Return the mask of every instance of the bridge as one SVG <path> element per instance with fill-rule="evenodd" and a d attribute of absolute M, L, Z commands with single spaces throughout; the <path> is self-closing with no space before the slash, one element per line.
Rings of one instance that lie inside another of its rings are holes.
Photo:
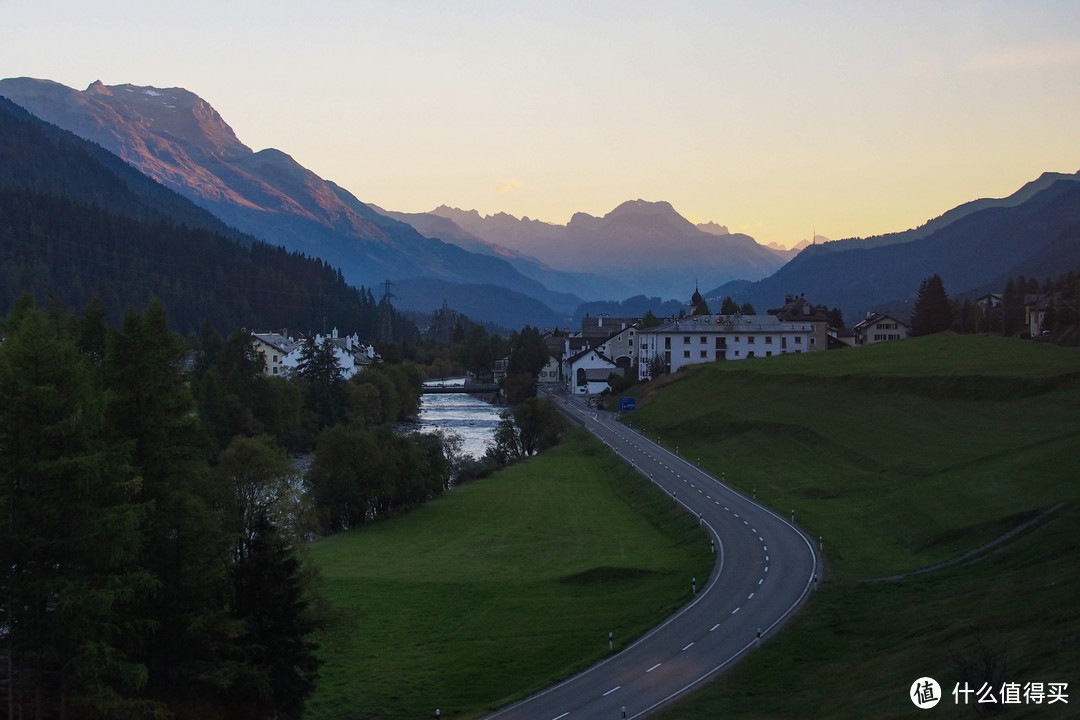
<path fill-rule="evenodd" d="M 440 394 L 461 393 L 478 394 L 495 393 L 500 390 L 499 385 L 495 384 L 444 385 L 430 385 L 424 384 L 422 394 Z"/>

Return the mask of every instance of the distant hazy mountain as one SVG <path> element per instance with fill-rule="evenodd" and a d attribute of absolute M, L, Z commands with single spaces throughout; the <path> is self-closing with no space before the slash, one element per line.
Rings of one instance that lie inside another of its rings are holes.
<path fill-rule="evenodd" d="M 814 303 L 840 307 L 849 323 L 866 312 L 897 301 L 913 300 L 922 279 L 938 273 L 951 296 L 1002 286 L 1007 277 L 1023 274 L 1041 279 L 1080 269 L 1080 175 L 1046 174 L 1008 198 L 970 202 L 928 223 L 929 232 L 921 229 L 882 237 L 909 239 L 885 243 L 879 238 L 862 241 L 857 239 L 812 245 L 770 277 L 750 284 L 725 284 L 704 294 L 707 299 L 728 295 L 758 306 L 778 306 L 786 294 L 803 294 Z"/>
<path fill-rule="evenodd" d="M 0 93 L 40 118 L 105 147 L 151 177 L 182 194 L 231 225 L 264 240 L 321 258 L 340 268 L 350 282 L 371 287 L 388 278 L 431 276 L 447 282 L 497 283 L 527 295 L 551 299 L 547 290 L 500 258 L 468 252 L 454 244 L 426 238 L 411 227 L 374 211 L 342 188 L 315 175 L 280 150 L 270 149 L 254 152 L 238 140 L 233 131 L 210 105 L 186 89 L 104 85 L 97 81 L 81 92 L 51 81 L 21 78 L 0 80 Z M 566 309 L 574 302 L 564 297 Z"/>
<path fill-rule="evenodd" d="M 620 285 L 670 298 L 679 298 L 692 294 L 694 282 L 710 284 L 738 278 L 755 279 L 767 276 L 783 264 L 785 258 L 741 233 L 719 232 L 720 225 L 703 231 L 677 213 L 669 203 L 638 200 L 623 203 L 601 218 L 579 212 L 564 226 L 524 218 L 518 219 L 504 213 L 483 217 L 479 213 L 441 206 L 431 213 L 453 220 L 460 227 L 483 240 L 536 258 L 552 268 L 567 271 L 588 271 L 616 280 Z M 598 296 L 583 290 L 577 293 L 587 298 Z"/>
<path fill-rule="evenodd" d="M 535 296 L 544 301 L 554 309 L 567 310 L 565 299 L 572 298 L 577 302 L 569 308 L 570 313 L 585 300 L 576 294 L 583 293 L 586 299 L 593 298 L 624 297 L 635 292 L 635 288 L 620 282 L 615 278 L 602 276 L 589 272 L 574 272 L 557 270 L 526 254 L 485 240 L 459 226 L 451 218 L 431 213 L 407 213 L 388 211 L 371 205 L 376 209 L 390 217 L 410 225 L 423 235 L 456 245 L 471 252 L 498 257 L 505 260 L 515 267 L 521 274 L 538 282 L 553 292 L 558 297 Z"/>

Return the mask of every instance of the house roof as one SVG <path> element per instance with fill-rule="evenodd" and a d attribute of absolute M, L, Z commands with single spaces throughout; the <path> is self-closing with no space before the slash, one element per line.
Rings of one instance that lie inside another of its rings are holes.
<path fill-rule="evenodd" d="M 614 366 L 616 366 L 614 362 L 608 358 L 602 353 L 595 349 L 590 347 L 586 347 L 577 353 L 567 358 L 566 362 L 571 365 L 591 352 L 595 352 L 598 358 Z"/>
<path fill-rule="evenodd" d="M 808 332 L 812 329 L 809 324 L 800 326 L 800 321 L 782 321 L 776 315 L 699 315 L 682 318 L 640 331 L 641 334 L 709 333 L 716 334 L 766 332 Z M 802 320 L 807 324 L 810 320 Z"/>
<path fill-rule="evenodd" d="M 252 333 L 252 337 L 256 340 L 286 354 L 297 347 L 301 343 L 294 339 L 278 333 Z"/>
<path fill-rule="evenodd" d="M 852 329 L 855 331 L 863 330 L 882 321 L 887 320 L 897 323 L 905 328 L 909 328 L 908 324 L 901 321 L 894 316 L 887 314 L 880 313 L 872 311 L 865 319 L 854 325 Z"/>
<path fill-rule="evenodd" d="M 782 320 L 787 321 L 828 322 L 823 308 L 815 306 L 801 296 L 787 296 L 782 307 L 768 310 L 768 315 L 774 315 Z"/>

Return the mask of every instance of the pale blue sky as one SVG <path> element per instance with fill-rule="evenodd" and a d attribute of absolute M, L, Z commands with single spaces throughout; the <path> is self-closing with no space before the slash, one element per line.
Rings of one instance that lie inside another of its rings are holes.
<path fill-rule="evenodd" d="M 506 2 L 312 1 L 71 2 L 7 0 L 0 30 L 0 75 L 47 78 L 82 90 L 93 81 L 186 88 L 208 100 L 251 148 L 276 147 L 369 203 L 415 213 L 443 204 L 565 223 L 576 210 L 601 215 L 627 199 L 667 200 L 694 222 L 714 221 L 785 246 L 816 232 L 835 238 L 903 230 L 975 197 L 1007 195 L 1044 171 L 1080 171 L 1080 4 L 1074 1 L 976 2 L 688 2 Z"/>

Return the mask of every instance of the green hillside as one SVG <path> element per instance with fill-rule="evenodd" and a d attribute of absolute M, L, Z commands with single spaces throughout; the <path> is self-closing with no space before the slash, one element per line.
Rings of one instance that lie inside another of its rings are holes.
<path fill-rule="evenodd" d="M 827 581 L 790 628 L 730 674 L 661 716 L 667 720 L 706 717 L 907 717 L 918 710 L 905 698 L 912 682 L 925 674 L 938 679 L 945 693 L 940 716 L 975 717 L 976 707 L 958 708 L 950 691 L 965 678 L 972 683 L 1076 682 L 1080 663 L 1080 577 L 1077 529 L 1080 524 L 1080 357 L 1075 350 L 1006 339 L 946 334 L 857 350 L 706 366 L 641 387 L 633 425 L 726 477 L 727 481 L 787 515 L 794 509 L 797 521 L 824 544 Z M 1019 527 L 1023 531 L 972 557 L 944 568 L 880 582 L 864 581 L 932 567 L 977 549 Z M 1062 717 L 1069 706 L 999 705 L 1004 717 Z"/>
<path fill-rule="evenodd" d="M 594 439 L 577 430 L 559 447 L 485 479 L 459 488 L 411 514 L 323 539 L 311 546 L 311 554 L 322 575 L 324 593 L 338 620 L 319 637 L 323 664 L 317 690 L 308 703 L 306 719 L 430 717 L 438 706 L 444 718 L 478 717 L 485 710 L 553 683 L 607 655 L 607 632 L 613 632 L 616 650 L 665 618 L 691 597 L 690 578 L 708 576 L 713 560 L 704 531 L 648 481 L 621 463 Z"/>

